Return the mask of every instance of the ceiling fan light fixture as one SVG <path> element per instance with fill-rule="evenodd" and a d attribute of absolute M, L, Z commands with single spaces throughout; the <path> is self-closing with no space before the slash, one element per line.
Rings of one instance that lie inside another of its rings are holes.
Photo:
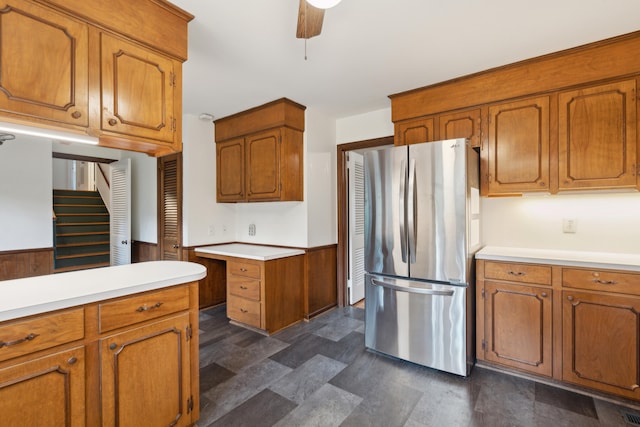
<path fill-rule="evenodd" d="M 317 8 L 322 9 L 326 9 L 331 8 L 337 5 L 342 0 L 306 0 L 309 4 Z"/>

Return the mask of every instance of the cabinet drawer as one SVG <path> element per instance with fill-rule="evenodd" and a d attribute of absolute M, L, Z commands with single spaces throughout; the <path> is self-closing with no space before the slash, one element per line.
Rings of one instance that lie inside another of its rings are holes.
<path fill-rule="evenodd" d="M 231 295 L 233 295 L 257 301 L 260 301 L 261 297 L 260 290 L 260 280 L 251 279 L 239 276 L 229 276 L 227 283 L 227 287 Z"/>
<path fill-rule="evenodd" d="M 615 272 L 604 270 L 576 269 L 563 268 L 562 273 L 562 285 L 566 287 L 593 290 L 624 293 L 629 294 L 640 295 L 640 274 Z"/>
<path fill-rule="evenodd" d="M 37 317 L 23 321 L 0 326 L 0 361 L 6 360 L 81 339 L 84 337 L 84 308 L 79 308 L 73 310 Z"/>
<path fill-rule="evenodd" d="M 111 302 L 103 303 L 99 305 L 99 329 L 101 333 L 129 325 L 160 317 L 172 313 L 189 309 L 189 288 L 185 286 L 175 288 L 156 292 L 147 293 L 137 296 Z"/>
<path fill-rule="evenodd" d="M 227 263 L 227 273 L 231 275 L 243 276 L 255 278 L 260 280 L 261 274 L 261 270 L 260 265 L 254 264 L 235 261 L 231 261 Z"/>
<path fill-rule="evenodd" d="M 551 285 L 551 267 L 538 265 L 527 264 L 509 263 L 495 262 L 487 261 L 485 264 L 485 271 L 484 276 L 488 279 L 505 280 L 509 281 L 545 285 Z"/>
<path fill-rule="evenodd" d="M 260 302 L 232 296 L 230 296 L 227 301 L 227 315 L 229 318 L 245 324 L 259 328 L 261 327 L 261 306 Z"/>

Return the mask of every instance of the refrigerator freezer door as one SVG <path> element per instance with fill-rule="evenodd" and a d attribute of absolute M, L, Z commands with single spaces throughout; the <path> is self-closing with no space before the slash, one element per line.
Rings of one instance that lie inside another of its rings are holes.
<path fill-rule="evenodd" d="M 408 198 L 412 200 L 408 214 L 410 219 L 407 223 L 415 225 L 408 230 L 410 245 L 412 250 L 409 277 L 413 278 L 446 282 L 467 282 L 467 256 L 467 165 L 466 158 L 467 148 L 464 138 L 409 146 L 409 163 L 415 162 L 415 168 L 411 168 L 408 179 Z"/>
<path fill-rule="evenodd" d="M 365 271 L 406 277 L 409 273 L 408 264 L 408 247 L 406 231 L 407 224 L 406 217 L 406 197 L 407 193 L 406 180 L 408 168 L 406 145 L 384 149 L 368 151 L 365 155 Z"/>
<path fill-rule="evenodd" d="M 467 364 L 466 309 L 467 287 L 412 281 L 367 274 L 365 278 L 365 345 L 369 348 L 396 357 L 426 366 L 464 376 L 468 375 L 471 364 Z"/>

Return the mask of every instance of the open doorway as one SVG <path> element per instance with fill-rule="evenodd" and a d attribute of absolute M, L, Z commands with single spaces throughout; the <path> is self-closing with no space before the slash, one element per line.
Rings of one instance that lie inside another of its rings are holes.
<path fill-rule="evenodd" d="M 364 234 L 364 191 L 359 191 L 357 180 L 358 172 L 357 157 L 368 150 L 393 145 L 393 136 L 385 137 L 337 145 L 338 177 L 338 271 L 337 283 L 338 291 L 338 305 L 342 307 L 354 303 L 361 307 L 365 301 L 360 298 L 359 282 L 362 275 L 362 293 L 363 289 L 364 258 L 363 243 L 359 245 L 360 239 L 359 233 Z M 352 182 L 351 192 L 349 188 L 350 177 Z M 361 259 L 359 259 L 358 251 L 361 251 Z M 362 186 L 364 177 L 362 174 Z M 356 288 L 355 292 L 350 289 Z"/>

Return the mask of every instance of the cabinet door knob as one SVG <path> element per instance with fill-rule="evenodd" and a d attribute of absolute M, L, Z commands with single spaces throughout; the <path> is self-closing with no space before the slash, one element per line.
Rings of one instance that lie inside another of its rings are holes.
<path fill-rule="evenodd" d="M 180 245 L 174 244 L 173 243 L 172 248 L 176 249 L 180 247 L 178 246 Z"/>
<path fill-rule="evenodd" d="M 574 297 L 573 296 L 569 296 L 566 298 L 570 301 L 573 301 L 574 299 Z"/>
<path fill-rule="evenodd" d="M 74 111 L 71 115 L 73 119 L 79 119 L 82 115 L 82 113 L 78 111 Z"/>
<path fill-rule="evenodd" d="M 118 123 L 116 119 L 111 118 L 111 119 L 108 120 L 108 124 L 111 126 L 114 126 L 118 124 L 116 123 Z"/>
<path fill-rule="evenodd" d="M 117 344 L 113 343 L 111 345 L 110 343 L 109 349 L 111 350 L 115 350 L 117 346 Z"/>
<path fill-rule="evenodd" d="M 547 297 L 547 293 L 546 292 L 542 292 L 541 295 L 543 297 Z"/>
<path fill-rule="evenodd" d="M 76 357 L 73 357 L 69 358 L 67 362 L 69 365 L 73 365 L 77 362 L 77 358 Z"/>
<path fill-rule="evenodd" d="M 128 242 L 127 240 L 123 240 L 122 242 L 121 240 L 121 244 L 125 245 L 129 243 Z"/>

